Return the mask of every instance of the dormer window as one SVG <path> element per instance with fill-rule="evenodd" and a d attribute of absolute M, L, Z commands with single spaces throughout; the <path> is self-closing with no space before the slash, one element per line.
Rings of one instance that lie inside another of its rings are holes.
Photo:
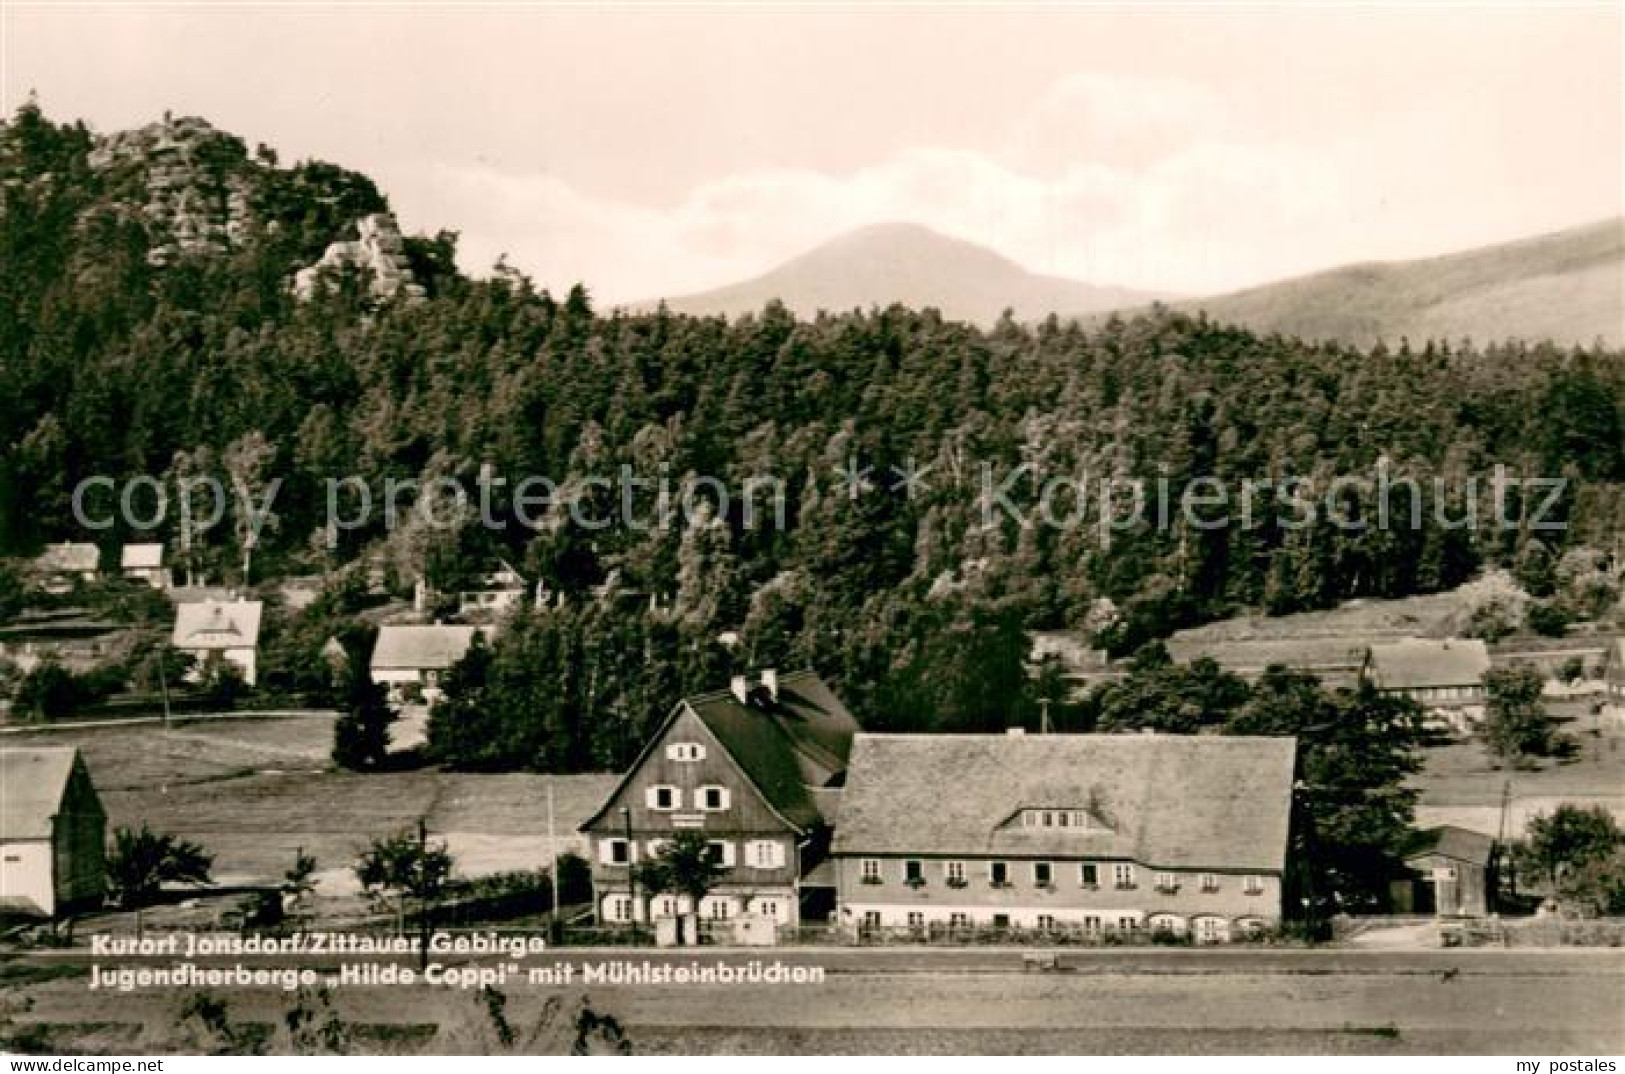
<path fill-rule="evenodd" d="M 666 759 L 677 762 L 696 762 L 705 759 L 705 748 L 701 743 L 670 743 L 666 748 Z"/>
<path fill-rule="evenodd" d="M 1032 808 L 1021 810 L 1014 822 L 1022 827 L 1040 829 L 1055 829 L 1060 828 L 1082 830 L 1109 831 L 1109 827 L 1101 822 L 1086 809 L 1049 809 Z"/>

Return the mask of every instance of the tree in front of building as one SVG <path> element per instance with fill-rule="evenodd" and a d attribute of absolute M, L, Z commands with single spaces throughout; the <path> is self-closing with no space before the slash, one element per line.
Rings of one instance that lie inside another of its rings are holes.
<path fill-rule="evenodd" d="M 339 767 L 352 770 L 370 770 L 382 766 L 387 756 L 390 736 L 389 729 L 399 714 L 388 704 L 386 690 L 381 684 L 373 683 L 365 668 L 352 660 L 347 671 L 345 711 L 335 723 L 332 760 Z"/>
<path fill-rule="evenodd" d="M 1504 667 L 1491 670 L 1484 678 L 1488 696 L 1484 728 L 1485 740 L 1492 753 L 1503 761 L 1522 764 L 1527 758 L 1551 755 L 1559 745 L 1552 721 L 1541 701 L 1543 681 L 1539 672 L 1529 667 Z"/>
<path fill-rule="evenodd" d="M 116 828 L 106 862 L 109 888 L 115 902 L 123 909 L 135 909 L 155 902 L 165 884 L 203 885 L 210 882 L 213 857 L 197 845 L 169 834 L 153 832 L 144 822 L 139 831 L 124 827 Z"/>
<path fill-rule="evenodd" d="M 1551 895 L 1570 907 L 1592 914 L 1614 914 L 1625 912 L 1625 833 L 1611 814 L 1601 806 L 1583 807 L 1565 803 L 1549 815 L 1536 816 L 1529 822 L 1526 840 L 1514 848 L 1514 861 L 1520 875 L 1536 877 Z"/>
<path fill-rule="evenodd" d="M 637 887 L 649 896 L 672 894 L 685 896 L 696 909 L 718 882 L 725 870 L 703 832 L 695 831 L 681 831 L 663 844 L 657 854 L 640 865 L 636 872 Z"/>

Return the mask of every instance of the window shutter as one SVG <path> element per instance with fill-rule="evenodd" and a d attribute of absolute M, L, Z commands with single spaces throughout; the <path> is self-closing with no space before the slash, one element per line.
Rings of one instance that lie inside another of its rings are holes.
<path fill-rule="evenodd" d="M 653 809 L 659 809 L 657 797 L 659 787 L 651 786 L 645 789 L 645 804 L 646 808 Z"/>
<path fill-rule="evenodd" d="M 736 862 L 735 852 L 736 852 L 735 844 L 730 841 L 724 841 L 721 843 L 722 851 L 722 858 L 721 863 L 724 868 L 732 868 Z"/>

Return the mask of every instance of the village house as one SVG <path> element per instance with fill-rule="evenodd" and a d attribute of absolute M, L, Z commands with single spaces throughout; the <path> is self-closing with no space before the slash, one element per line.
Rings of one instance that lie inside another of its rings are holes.
<path fill-rule="evenodd" d="M 764 671 L 756 680 L 736 676 L 728 690 L 690 697 L 678 703 L 610 796 L 580 828 L 591 844 L 595 904 L 604 923 L 656 922 L 696 913 L 707 922 L 730 921 L 748 913 L 786 926 L 827 913 L 833 904 L 833 878 L 824 865 L 837 792 L 857 723 L 816 673 Z M 664 841 L 681 831 L 703 831 L 724 874 L 698 907 L 674 894 L 633 892 L 635 866 L 657 855 Z"/>
<path fill-rule="evenodd" d="M 236 666 L 247 685 L 254 686 L 257 676 L 257 646 L 263 609 L 262 601 L 240 600 L 208 600 L 178 604 L 172 642 L 175 648 L 192 656 L 197 661 L 191 677 L 199 677 L 210 664 L 221 661 Z"/>
<path fill-rule="evenodd" d="M 440 685 L 445 673 L 466 654 L 480 628 L 468 625 L 385 625 L 380 628 L 370 663 L 372 681 L 388 688 L 391 698 L 398 701 L 420 691 L 424 699 L 431 702 L 441 695 Z"/>
<path fill-rule="evenodd" d="M 527 591 L 527 580 L 505 560 L 499 559 L 490 569 L 476 576 L 468 587 L 458 592 L 458 613 L 460 617 L 495 617 L 523 604 Z"/>
<path fill-rule="evenodd" d="M 1492 667 L 1486 643 L 1475 639 L 1408 639 L 1372 644 L 1364 672 L 1365 678 L 1378 690 L 1410 697 L 1458 731 L 1463 733 L 1482 718 L 1486 699 L 1485 676 Z"/>
<path fill-rule="evenodd" d="M 0 748 L 0 916 L 55 918 L 77 910 L 99 906 L 105 891 L 105 843 L 106 815 L 81 756 L 72 746 L 41 748 Z"/>
<path fill-rule="evenodd" d="M 63 542 L 49 546 L 32 561 L 30 572 L 36 584 L 47 593 L 59 595 L 71 592 L 78 583 L 94 581 L 98 576 L 100 561 L 100 550 L 95 544 Z"/>
<path fill-rule="evenodd" d="M 840 923 L 862 929 L 1023 928 L 1099 935 L 1159 930 L 1216 943 L 1281 921 L 1296 741 L 1285 737 L 1130 735 L 858 735 L 854 742 L 833 843 Z"/>
<path fill-rule="evenodd" d="M 1485 916 L 1492 908 L 1495 841 L 1487 835 L 1452 825 L 1444 825 L 1420 831 L 1403 859 L 1410 874 L 1391 885 L 1395 912 L 1475 917 Z"/>
<path fill-rule="evenodd" d="M 160 543 L 125 544 L 121 551 L 121 573 L 126 579 L 143 582 L 158 590 L 168 589 L 171 584 L 170 570 L 163 563 L 165 547 Z"/>

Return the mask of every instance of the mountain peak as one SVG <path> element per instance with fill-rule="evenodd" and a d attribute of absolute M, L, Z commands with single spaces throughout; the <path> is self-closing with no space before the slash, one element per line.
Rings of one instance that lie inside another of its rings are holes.
<path fill-rule="evenodd" d="M 1008 308 L 1021 320 L 1040 320 L 1051 313 L 1072 317 L 1152 300 L 1153 295 L 1032 273 L 1014 261 L 980 244 L 942 233 L 920 223 L 903 221 L 872 223 L 837 236 L 753 279 L 699 294 L 668 299 L 667 306 L 676 312 L 732 316 L 757 311 L 774 299 L 803 316 L 901 304 L 914 308 L 935 307 L 946 317 L 985 325 L 993 323 Z"/>

